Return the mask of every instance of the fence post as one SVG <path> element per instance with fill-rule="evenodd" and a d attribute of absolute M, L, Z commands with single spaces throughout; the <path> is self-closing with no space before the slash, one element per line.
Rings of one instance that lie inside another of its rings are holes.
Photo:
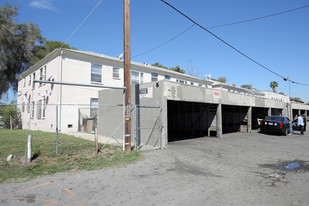
<path fill-rule="evenodd" d="M 162 135 L 161 120 L 161 107 L 159 107 L 159 111 L 158 116 L 159 119 L 158 120 L 159 136 L 159 147 L 161 150 L 162 146 Z"/>
<path fill-rule="evenodd" d="M 32 135 L 28 135 L 27 144 L 27 151 L 26 156 L 27 162 L 31 162 L 31 158 L 32 148 Z"/>
<path fill-rule="evenodd" d="M 95 128 L 95 155 L 98 155 L 98 137 L 97 128 Z"/>
<path fill-rule="evenodd" d="M 135 150 L 138 150 L 138 109 L 137 107 L 139 106 L 135 105 Z"/>
<path fill-rule="evenodd" d="M 58 154 L 58 105 L 56 105 L 56 154 Z"/>

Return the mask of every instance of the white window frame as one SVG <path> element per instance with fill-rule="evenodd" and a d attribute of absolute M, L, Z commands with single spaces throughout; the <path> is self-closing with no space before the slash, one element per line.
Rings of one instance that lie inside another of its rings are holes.
<path fill-rule="evenodd" d="M 140 83 L 140 79 L 139 76 L 140 76 L 139 72 L 135 71 L 131 71 L 131 83 L 132 85 L 139 84 Z"/>
<path fill-rule="evenodd" d="M 30 116 L 32 120 L 34 118 L 35 110 L 35 102 L 33 101 L 32 100 L 31 107 Z"/>
<path fill-rule="evenodd" d="M 114 67 L 113 68 L 113 79 L 118 79 L 119 81 L 120 77 L 120 68 Z"/>
<path fill-rule="evenodd" d="M 92 64 L 91 65 L 91 83 L 102 83 L 102 65 Z M 99 75 L 100 77 L 100 81 L 95 81 L 95 78 L 93 78 L 93 75 L 98 77 Z M 97 67 L 97 69 L 100 68 L 100 72 L 93 71 L 93 67 L 94 68 Z"/>
<path fill-rule="evenodd" d="M 90 117 L 93 117 L 98 116 L 98 98 L 90 98 Z M 95 103 L 92 101 L 96 101 Z"/>
<path fill-rule="evenodd" d="M 158 73 L 151 73 L 151 82 L 159 81 L 158 80 Z"/>
<path fill-rule="evenodd" d="M 35 89 L 35 85 L 34 80 L 35 82 L 35 75 L 36 77 L 35 72 L 31 75 L 33 75 L 32 82 L 32 89 L 34 90 Z"/>
<path fill-rule="evenodd" d="M 46 81 L 46 65 L 40 68 L 40 78 L 38 79 L 45 81 Z M 45 84 L 41 83 L 38 85 L 41 86 Z"/>
<path fill-rule="evenodd" d="M 42 99 L 41 112 L 41 119 L 45 119 L 46 115 L 46 99 L 44 98 Z"/>
<path fill-rule="evenodd" d="M 142 72 L 140 72 L 140 84 L 143 84 L 144 83 L 144 79 L 143 76 L 144 78 L 144 73 Z"/>

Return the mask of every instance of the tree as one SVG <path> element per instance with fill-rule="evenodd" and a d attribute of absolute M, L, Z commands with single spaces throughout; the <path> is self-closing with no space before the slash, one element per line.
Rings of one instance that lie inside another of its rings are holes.
<path fill-rule="evenodd" d="M 0 9 L 0 98 L 11 86 L 16 92 L 17 88 L 17 82 L 16 77 L 27 69 L 31 65 L 35 63 L 35 57 L 42 47 L 43 48 L 44 39 L 41 35 L 41 31 L 35 23 L 28 22 L 21 24 L 16 24 L 16 17 L 18 14 L 18 6 L 14 6 L 14 7 L 9 4 L 5 3 Z"/>
<path fill-rule="evenodd" d="M 169 70 L 177 72 L 184 74 L 185 72 L 185 70 L 181 69 L 178 65 L 175 67 L 170 67 Z"/>
<path fill-rule="evenodd" d="M 285 95 L 284 92 L 279 92 L 279 94 L 284 95 Z"/>
<path fill-rule="evenodd" d="M 39 50 L 35 57 L 35 62 L 36 62 L 43 58 L 54 50 L 58 48 L 64 48 L 78 50 L 77 48 L 72 47 L 68 44 L 64 44 L 63 42 L 59 41 L 50 41 L 46 40 L 43 47 Z"/>
<path fill-rule="evenodd" d="M 158 62 L 155 63 L 151 65 L 153 66 L 166 69 L 177 72 L 185 74 L 184 73 L 186 72 L 178 66 L 174 67 L 171 67 L 169 68 L 162 65 Z"/>
<path fill-rule="evenodd" d="M 217 81 L 224 83 L 226 83 L 227 82 L 226 77 L 219 77 Z"/>
<path fill-rule="evenodd" d="M 169 68 L 162 65 L 158 62 L 155 63 L 151 65 L 157 67 L 167 69 Z"/>
<path fill-rule="evenodd" d="M 242 88 L 251 89 L 252 89 L 252 85 L 248 84 L 243 84 L 245 85 L 241 85 Z"/>
<path fill-rule="evenodd" d="M 270 84 L 270 86 L 273 90 L 274 94 L 275 93 L 277 92 L 278 83 L 276 81 L 272 81 Z"/>

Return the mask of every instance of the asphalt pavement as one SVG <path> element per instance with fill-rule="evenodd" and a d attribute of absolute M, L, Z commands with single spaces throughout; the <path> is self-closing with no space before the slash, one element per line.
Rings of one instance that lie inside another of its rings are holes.
<path fill-rule="evenodd" d="M 93 171 L 76 171 L 56 174 L 38 178 L 25 183 L 9 183 L 0 185 L 0 205 L 10 206 L 15 205 L 107 205 L 188 205 L 192 206 L 199 205 L 272 205 L 309 205 L 309 188 L 308 184 L 309 176 L 309 154 L 308 150 L 309 140 L 308 132 L 303 135 L 296 134 L 287 136 L 262 134 L 255 132 L 249 134 L 243 133 L 224 134 L 222 139 L 208 137 L 179 141 L 170 143 L 167 149 L 143 152 L 144 159 L 129 165 Z M 292 169 L 288 168 L 291 164 L 300 166 Z"/>

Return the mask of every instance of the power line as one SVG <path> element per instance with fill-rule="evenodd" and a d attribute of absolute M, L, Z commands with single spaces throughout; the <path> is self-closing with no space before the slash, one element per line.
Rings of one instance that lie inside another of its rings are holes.
<path fill-rule="evenodd" d="M 305 6 L 300 7 L 284 11 L 268 15 L 254 18 L 240 21 L 231 23 L 225 24 L 214 26 L 208 27 L 208 29 L 212 29 L 221 27 L 230 26 L 232 25 L 245 23 L 258 20 L 267 18 L 283 14 L 295 11 L 309 7 L 309 5 L 305 5 Z"/>
<path fill-rule="evenodd" d="M 77 31 L 84 23 L 89 17 L 97 8 L 101 3 L 104 0 L 100 0 L 98 3 L 90 12 L 79 25 L 70 35 L 63 43 L 60 48 L 57 48 L 61 50 L 66 43 L 70 40 Z M 56 52 L 50 59 L 50 60 L 54 58 L 56 54 Z"/>
<path fill-rule="evenodd" d="M 244 20 L 230 23 L 219 25 L 207 27 L 205 28 L 209 29 L 213 29 L 221 27 L 229 26 L 239 24 L 245 23 L 258 20 L 267 18 L 283 14 L 295 11 L 309 7 L 309 5 L 305 5 L 305 6 L 300 7 L 276 13 L 254 18 Z M 150 52 L 163 46 L 172 41 L 183 34 L 187 31 L 191 29 L 191 28 L 196 25 L 194 24 L 192 25 L 180 33 L 168 40 L 163 43 L 162 43 L 157 46 L 156 46 L 151 49 L 145 51 L 132 57 L 133 58 L 137 57 Z"/>
<path fill-rule="evenodd" d="M 266 70 L 282 78 L 282 79 L 286 79 L 285 77 L 278 73 L 268 68 L 242 52 L 238 49 L 222 39 L 201 25 L 185 14 L 170 4 L 168 3 L 164 0 L 159 0 L 161 1 L 176 11 L 180 14 L 182 15 L 190 21 L 194 23 L 196 25 L 210 34 L 214 37 L 221 41 L 223 43 L 231 48 L 240 54 L 248 59 L 261 67 Z M 308 84 L 306 84 L 290 80 L 288 81 L 291 81 L 293 83 L 302 85 L 307 86 L 309 86 Z"/>
<path fill-rule="evenodd" d="M 91 11 L 84 19 L 80 24 L 71 34 L 65 41 L 60 48 L 61 49 L 72 37 L 77 31 L 84 23 L 88 18 L 96 9 L 101 3 L 103 0 L 100 0 L 98 3 Z"/>
<path fill-rule="evenodd" d="M 192 25 L 185 30 L 180 33 L 172 38 L 168 40 L 153 48 L 145 51 L 146 52 L 143 52 L 132 57 L 133 58 L 138 57 L 136 56 L 140 56 L 146 53 L 148 53 L 164 45 L 165 45 L 175 39 L 183 34 L 194 26 L 196 25 L 194 24 Z"/>

